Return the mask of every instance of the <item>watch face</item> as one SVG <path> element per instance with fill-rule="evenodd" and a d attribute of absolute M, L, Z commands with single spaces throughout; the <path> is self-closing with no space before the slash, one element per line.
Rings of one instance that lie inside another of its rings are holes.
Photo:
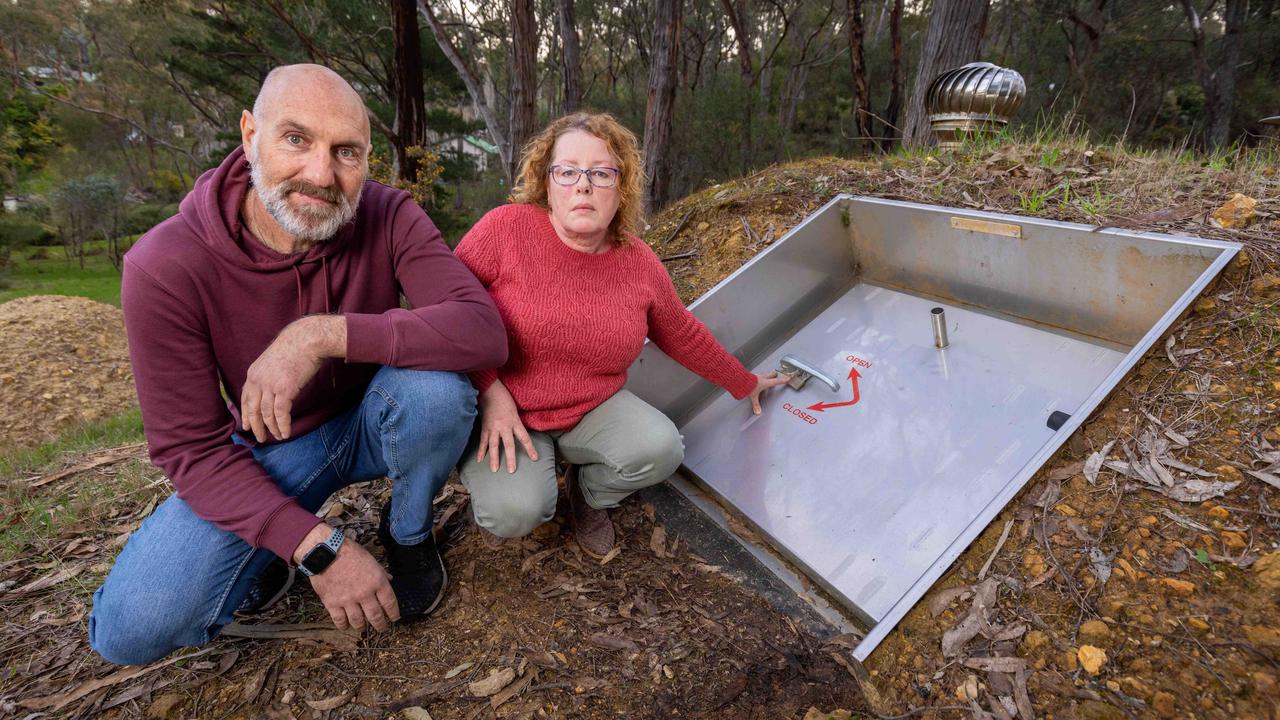
<path fill-rule="evenodd" d="M 326 545 L 321 544 L 316 546 L 305 556 L 300 564 L 309 574 L 317 574 L 325 570 L 333 561 L 337 557 L 333 549 Z"/>

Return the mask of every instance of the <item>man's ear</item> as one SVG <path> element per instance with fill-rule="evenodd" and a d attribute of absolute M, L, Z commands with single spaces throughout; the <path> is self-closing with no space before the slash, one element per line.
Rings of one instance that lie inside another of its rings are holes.
<path fill-rule="evenodd" d="M 255 120 L 252 114 L 249 110 L 243 110 L 240 121 L 240 127 L 242 135 L 242 146 L 247 157 L 250 153 L 250 149 L 256 130 Z"/>

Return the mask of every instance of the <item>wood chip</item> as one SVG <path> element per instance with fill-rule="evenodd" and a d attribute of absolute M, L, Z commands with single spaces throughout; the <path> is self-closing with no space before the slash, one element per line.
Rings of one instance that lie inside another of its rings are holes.
<path fill-rule="evenodd" d="M 233 622 L 222 629 L 221 634 L 225 636 L 258 639 L 304 639 L 324 644 L 343 651 L 354 651 L 358 648 L 359 634 L 338 631 L 332 624 L 316 623 L 294 624 L 261 624 L 249 625 Z"/>
<path fill-rule="evenodd" d="M 345 692 L 329 698 L 313 701 L 309 700 L 305 703 L 313 709 L 320 712 L 324 712 L 333 710 L 348 704 L 353 696 L 351 692 Z"/>
<path fill-rule="evenodd" d="M 1024 658 L 1010 657 L 988 657 L 984 658 L 966 658 L 962 664 L 969 668 L 977 670 L 1013 673 L 1026 668 L 1027 662 Z"/>
<path fill-rule="evenodd" d="M 516 674 L 513 668 L 506 667 L 491 669 L 487 677 L 468 684 L 468 693 L 474 697 L 489 697 L 498 693 L 515 679 Z"/>
<path fill-rule="evenodd" d="M 666 546 L 666 533 L 663 527 L 655 524 L 650 541 L 650 548 L 657 557 L 662 558 L 667 557 Z"/>

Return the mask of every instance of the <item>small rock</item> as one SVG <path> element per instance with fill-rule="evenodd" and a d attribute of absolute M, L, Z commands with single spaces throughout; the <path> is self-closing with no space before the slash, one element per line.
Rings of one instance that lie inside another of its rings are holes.
<path fill-rule="evenodd" d="M 1151 697 L 1151 691 L 1148 686 L 1136 677 L 1128 676 L 1120 679 L 1119 684 L 1123 692 L 1133 697 L 1141 698 L 1145 700 Z"/>
<path fill-rule="evenodd" d="M 1152 708 L 1160 717 L 1167 718 L 1175 717 L 1176 713 L 1176 701 L 1173 695 L 1164 691 L 1157 691 L 1152 697 L 1151 704 Z"/>
<path fill-rule="evenodd" d="M 1164 578 L 1160 581 L 1175 593 L 1180 595 L 1187 596 L 1195 592 L 1196 587 L 1193 583 L 1173 578 Z"/>
<path fill-rule="evenodd" d="M 1280 648 L 1280 629 L 1258 625 L 1245 625 L 1242 628 L 1248 641 L 1256 645 Z"/>
<path fill-rule="evenodd" d="M 295 691 L 292 689 L 288 689 L 282 694 L 280 702 L 284 705 L 288 705 L 291 704 L 296 695 Z"/>
<path fill-rule="evenodd" d="M 1222 464 L 1214 468 L 1213 472 L 1218 475 L 1220 480 L 1230 482 L 1238 482 L 1244 479 L 1240 470 L 1231 465 L 1226 464 Z"/>
<path fill-rule="evenodd" d="M 1078 666 L 1077 648 L 1069 648 L 1059 655 L 1059 664 L 1064 672 L 1072 672 L 1076 670 Z"/>
<path fill-rule="evenodd" d="M 1029 654 L 1048 646 L 1050 642 L 1047 634 L 1039 630 L 1034 630 L 1027 633 L 1024 637 L 1022 643 L 1022 647 L 1024 654 Z"/>
<path fill-rule="evenodd" d="M 1083 641 L 1090 644 L 1105 644 L 1110 637 L 1111 631 L 1105 622 L 1098 620 L 1089 620 L 1081 625 L 1079 631 L 1079 638 Z"/>
<path fill-rule="evenodd" d="M 1251 289 L 1254 294 L 1263 294 L 1280 287 L 1280 277 L 1270 273 L 1267 273 L 1251 282 Z"/>
<path fill-rule="evenodd" d="M 1024 555 L 1022 561 L 1024 572 L 1028 577 L 1034 578 L 1043 574 L 1047 569 L 1047 565 L 1042 555 L 1034 549 L 1029 549 Z"/>
<path fill-rule="evenodd" d="M 1250 674 L 1250 677 L 1255 687 L 1261 695 L 1271 695 L 1276 693 L 1278 686 L 1277 680 L 1274 674 L 1262 671 L 1257 671 Z"/>
<path fill-rule="evenodd" d="M 1214 505 L 1208 509 L 1207 514 L 1214 519 L 1224 520 L 1230 518 L 1230 512 L 1223 507 Z"/>
<path fill-rule="evenodd" d="M 1211 297 L 1203 297 L 1196 301 L 1193 307 L 1194 311 L 1201 314 L 1206 314 L 1214 312 L 1217 308 L 1217 303 L 1215 299 Z"/>
<path fill-rule="evenodd" d="M 698 223 L 695 228 L 697 232 L 704 232 L 710 228 L 710 224 L 704 221 Z"/>
<path fill-rule="evenodd" d="M 1233 193 L 1225 203 L 1214 211 L 1211 216 L 1211 222 L 1218 227 L 1225 228 L 1241 228 L 1246 226 L 1255 218 L 1257 201 L 1240 193 Z"/>
<path fill-rule="evenodd" d="M 956 688 L 955 694 L 958 699 L 962 701 L 971 700 L 977 700 L 979 696 L 978 680 L 976 675 L 970 674 L 963 683 Z"/>
<path fill-rule="evenodd" d="M 1280 550 L 1263 556 L 1254 563 L 1253 568 L 1258 582 L 1273 593 L 1280 593 Z"/>
<path fill-rule="evenodd" d="M 1199 631 L 1204 632 L 1210 630 L 1210 625 L 1204 620 L 1198 617 L 1189 617 L 1186 624 Z"/>
<path fill-rule="evenodd" d="M 1225 546 L 1230 549 L 1235 550 L 1240 550 L 1248 547 L 1248 542 L 1242 533 L 1233 531 L 1222 531 L 1220 535 Z"/>
<path fill-rule="evenodd" d="M 514 669 L 508 667 L 491 669 L 488 676 L 468 684 L 468 691 L 474 697 L 488 697 L 494 695 L 503 689 L 515 679 L 516 674 Z"/>
<path fill-rule="evenodd" d="M 1153 515 L 1148 515 L 1140 519 L 1139 522 L 1141 525 L 1150 527 L 1155 526 L 1158 522 L 1158 518 Z"/>
<path fill-rule="evenodd" d="M 1103 666 L 1107 661 L 1107 655 L 1105 650 L 1091 645 L 1082 645 L 1077 652 L 1077 657 L 1080 664 L 1086 671 L 1092 675 L 1097 675 Z"/>

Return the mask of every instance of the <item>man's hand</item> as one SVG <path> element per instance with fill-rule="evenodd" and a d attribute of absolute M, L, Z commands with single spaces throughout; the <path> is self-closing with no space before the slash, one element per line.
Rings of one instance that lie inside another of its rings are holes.
<path fill-rule="evenodd" d="M 346 322 L 344 317 L 320 315 L 302 318 L 288 325 L 250 366 L 242 392 L 240 405 L 242 429 L 253 433 L 258 442 L 266 442 L 272 438 L 287 440 L 291 434 L 291 412 L 293 403 L 303 388 L 314 376 L 326 358 L 345 357 L 346 339 Z"/>
<path fill-rule="evenodd" d="M 397 601 L 389 581 L 389 575 L 364 547 L 349 539 L 342 544 L 334 561 L 322 572 L 310 578 L 313 588 L 339 630 L 353 629 L 359 632 L 364 630 L 367 624 L 379 631 L 387 630 L 391 622 L 399 621 L 400 615 Z M 319 523 L 300 543 L 294 554 L 294 563 L 299 562 L 315 545 L 323 542 L 332 531 L 326 523 Z"/>

